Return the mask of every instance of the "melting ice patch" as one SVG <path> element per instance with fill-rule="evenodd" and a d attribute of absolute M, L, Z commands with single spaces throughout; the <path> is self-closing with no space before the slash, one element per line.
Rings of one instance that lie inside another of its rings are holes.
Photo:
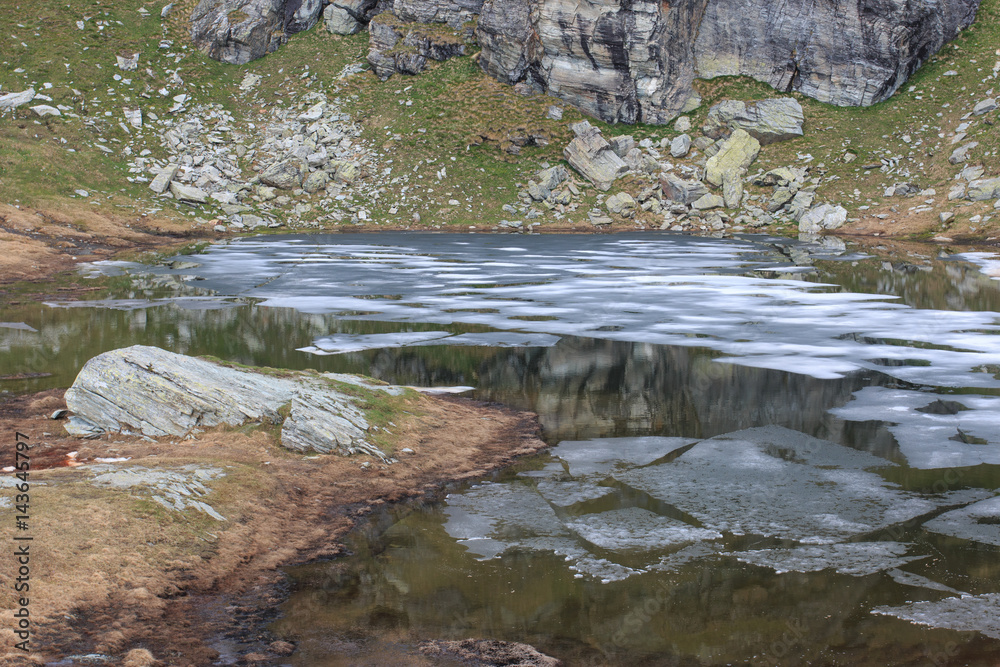
<path fill-rule="evenodd" d="M 954 254 L 951 258 L 967 261 L 977 265 L 984 274 L 989 276 L 995 280 L 1000 280 L 1000 256 L 994 253 L 982 252 L 971 252 L 967 253 Z"/>
<path fill-rule="evenodd" d="M 925 556 L 907 553 L 908 544 L 880 540 L 878 532 L 920 517 L 944 506 L 982 500 L 989 491 L 971 490 L 925 497 L 900 488 L 867 469 L 893 465 L 877 456 L 774 426 L 744 430 L 705 440 L 660 437 L 614 438 L 562 442 L 550 451 L 554 460 L 510 483 L 481 484 L 464 493 L 447 497 L 445 530 L 480 558 L 493 558 L 512 548 L 548 551 L 565 556 L 575 569 L 606 581 L 648 570 L 669 570 L 690 559 L 725 554 L 781 572 L 832 570 L 856 576 L 894 569 Z M 797 541 L 794 547 L 726 552 L 725 538 L 749 534 Z M 870 541 L 855 541 L 870 534 Z"/>
<path fill-rule="evenodd" d="M 865 576 L 900 566 L 912 561 L 926 558 L 926 556 L 905 556 L 909 545 L 896 542 L 861 542 L 819 546 L 805 546 L 792 549 L 772 549 L 745 551 L 728 554 L 743 562 L 772 569 L 779 573 L 796 572 L 813 572 L 828 569 L 835 569 L 837 573 L 855 576 Z"/>
<path fill-rule="evenodd" d="M 781 427 L 772 426 L 744 430 L 704 440 L 669 463 L 613 474 L 616 479 L 697 518 L 707 528 L 736 535 L 753 534 L 816 544 L 833 543 L 919 517 L 947 502 L 940 498 L 933 500 L 903 490 L 864 469 L 891 465 L 884 459 Z"/>
<path fill-rule="evenodd" d="M 925 523 L 924 528 L 933 532 L 985 544 L 1000 546 L 1000 496 L 969 505 L 965 507 L 947 512 Z"/>
<path fill-rule="evenodd" d="M 534 237 L 526 248 L 505 237 L 489 237 L 401 235 L 380 237 L 385 245 L 374 245 L 369 238 L 342 236 L 250 239 L 211 249 L 198 259 L 202 266 L 183 270 L 204 279 L 198 285 L 221 293 L 265 299 L 264 305 L 384 321 L 483 325 L 495 330 L 585 336 L 645 343 L 706 346 L 728 355 L 730 362 L 834 379 L 860 369 L 873 369 L 906 381 L 942 386 L 998 387 L 1000 382 L 983 368 L 1000 364 L 1000 317 L 997 313 L 920 310 L 892 302 L 893 296 L 844 292 L 837 287 L 792 278 L 769 279 L 758 276 L 760 270 L 789 268 L 789 261 L 771 246 L 743 241 L 652 235 L 637 239 L 622 237 Z"/>
<path fill-rule="evenodd" d="M 922 392 L 880 387 L 866 387 L 854 393 L 854 400 L 842 407 L 829 410 L 831 414 L 848 421 L 883 421 L 893 423 L 889 427 L 909 465 L 913 467 L 927 469 L 973 466 L 983 463 L 1000 464 L 1000 398 L 966 394 L 951 396 L 944 396 Z"/>
<path fill-rule="evenodd" d="M 892 616 L 915 624 L 959 631 L 975 631 L 995 639 L 1000 639 L 1000 594 L 992 593 L 976 596 L 949 597 L 935 602 L 928 601 L 915 602 L 896 607 L 884 606 L 873 609 L 871 613 L 881 615 Z"/>
<path fill-rule="evenodd" d="M 420 331 L 377 334 L 338 334 L 317 339 L 313 345 L 298 350 L 318 355 L 329 355 L 373 349 L 377 349 L 434 345 L 511 347 L 551 347 L 559 341 L 559 337 L 545 334 L 514 332 L 515 331 L 454 334 L 444 331 Z"/>

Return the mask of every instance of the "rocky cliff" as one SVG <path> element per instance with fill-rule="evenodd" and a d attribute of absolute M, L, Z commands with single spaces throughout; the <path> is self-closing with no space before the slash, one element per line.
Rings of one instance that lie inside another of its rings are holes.
<path fill-rule="evenodd" d="M 383 0 L 379 2 L 337 2 L 329 12 L 337 16 L 335 32 L 354 32 L 380 11 L 391 11 L 401 22 L 441 23 L 457 29 L 479 16 L 475 36 L 482 48 L 479 63 L 490 76 L 528 91 L 546 92 L 608 122 L 663 123 L 698 104 L 693 80 L 728 75 L 746 75 L 786 92 L 793 91 L 840 106 L 872 105 L 889 97 L 923 62 L 973 21 L 980 0 L 789 0 L 690 0 L 676 4 L 649 0 L 467 0 Z M 218 59 L 239 64 L 274 50 L 291 34 L 314 24 L 323 8 L 321 0 L 202 0 L 191 17 L 194 42 Z M 407 74 L 413 67 L 394 68 Z"/>
<path fill-rule="evenodd" d="M 809 0 L 778 2 L 771 0 L 695 0 L 683 3 L 558 0 L 486 0 L 476 34 L 484 50 L 479 61 L 487 73 L 509 83 L 527 82 L 532 88 L 555 95 L 606 121 L 661 123 L 679 114 L 694 98 L 693 79 L 744 74 L 786 92 L 794 90 L 818 100 L 844 106 L 870 105 L 886 99 L 931 55 L 973 21 L 979 0 L 877 0 L 816 2 Z"/>

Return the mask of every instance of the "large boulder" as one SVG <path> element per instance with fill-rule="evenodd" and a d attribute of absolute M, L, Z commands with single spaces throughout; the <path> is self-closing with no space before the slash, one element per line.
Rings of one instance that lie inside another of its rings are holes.
<path fill-rule="evenodd" d="M 738 128 L 722 145 L 719 151 L 707 161 L 705 171 L 705 180 L 712 185 L 720 188 L 723 184 L 727 174 L 741 175 L 750 166 L 760 153 L 761 145 L 757 140 L 744 130 Z"/>
<path fill-rule="evenodd" d="M 791 97 L 778 99 L 765 99 L 750 103 L 734 100 L 728 100 L 715 105 L 709 111 L 704 130 L 706 135 L 715 138 L 727 136 L 736 129 L 742 129 L 759 141 L 761 145 L 765 145 L 802 136 L 804 117 L 801 105 Z"/>
<path fill-rule="evenodd" d="M 572 128 L 576 136 L 564 149 L 564 156 L 572 167 L 583 176 L 592 182 L 599 190 L 606 191 L 610 188 L 612 183 L 628 171 L 628 167 L 601 135 L 601 131 L 585 120 L 573 125 Z"/>
<path fill-rule="evenodd" d="M 801 233 L 818 233 L 839 228 L 847 221 L 847 211 L 842 207 L 829 204 L 823 204 L 810 209 L 801 216 L 798 227 Z"/>
<path fill-rule="evenodd" d="M 1000 177 L 984 179 L 975 180 L 969 183 L 966 193 L 967 198 L 974 201 L 984 201 L 992 199 L 1000 199 Z"/>
<path fill-rule="evenodd" d="M 322 7 L 322 0 L 201 0 L 192 13 L 191 18 L 192 42 L 214 59 L 234 64 L 243 64 L 274 51 L 287 41 L 288 36 L 310 28 L 318 21 Z"/>
<path fill-rule="evenodd" d="M 290 190 L 301 186 L 308 172 L 308 166 L 301 159 L 291 158 L 271 165 L 260 174 L 260 180 L 266 185 L 281 189 Z"/>
<path fill-rule="evenodd" d="M 387 455 L 366 439 L 369 423 L 351 396 L 334 388 L 337 381 L 360 386 L 364 391 L 400 394 L 402 388 L 369 384 L 360 378 L 331 374 L 276 373 L 232 368 L 218 363 L 165 351 L 158 348 L 139 345 L 103 353 L 87 362 L 66 394 L 67 407 L 74 414 L 66 428 L 73 434 L 91 437 L 106 432 L 123 432 L 153 437 L 190 435 L 215 426 L 237 426 L 247 423 L 282 423 L 281 445 L 300 451 L 367 453 L 387 460 Z"/>
<path fill-rule="evenodd" d="M 686 180 L 668 172 L 661 174 L 660 183 L 664 197 L 673 201 L 684 204 L 690 204 L 698 200 L 709 193 L 709 191 L 705 184 L 698 180 Z"/>

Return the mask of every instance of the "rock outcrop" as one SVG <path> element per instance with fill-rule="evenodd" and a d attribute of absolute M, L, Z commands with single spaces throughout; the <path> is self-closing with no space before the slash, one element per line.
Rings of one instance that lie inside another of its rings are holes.
<path fill-rule="evenodd" d="M 376 74 L 384 81 L 394 73 L 416 75 L 425 68 L 428 59 L 442 61 L 466 53 L 466 40 L 459 32 L 441 25 L 401 22 L 393 13 L 383 12 L 372 19 L 369 25 L 370 38 L 368 60 Z"/>
<path fill-rule="evenodd" d="M 716 139 L 727 137 L 735 130 L 742 129 L 752 136 L 762 145 L 766 145 L 802 136 L 804 119 L 802 107 L 797 101 L 791 98 L 766 99 L 748 103 L 737 100 L 727 100 L 713 106 L 709 111 L 703 131 L 708 136 Z"/>
<path fill-rule="evenodd" d="M 310 28 L 318 21 L 323 5 L 322 0 L 201 0 L 191 15 L 192 39 L 195 45 L 214 59 L 234 64 L 243 64 L 274 51 L 287 41 L 288 36 Z"/>
<path fill-rule="evenodd" d="M 359 378 L 334 374 L 309 375 L 290 372 L 281 376 L 250 370 L 242 370 L 152 347 L 138 345 L 104 353 L 88 361 L 66 394 L 67 407 L 75 414 L 66 428 L 73 434 L 91 438 L 104 432 L 131 432 L 153 437 L 189 435 L 205 428 L 223 425 L 235 426 L 253 422 L 282 423 L 281 442 L 283 446 L 300 451 L 335 452 L 346 454 L 367 453 L 388 461 L 387 455 L 367 440 L 368 422 L 352 397 L 336 389 L 335 381 L 358 385 L 367 391 L 399 394 L 402 388 L 367 384 Z"/>
<path fill-rule="evenodd" d="M 849 106 L 870 105 L 888 98 L 918 66 L 974 19 L 979 0 L 863 0 L 859 3 L 837 0 L 820 5 L 802 0 L 779 4 L 771 0 L 700 0 L 689 3 L 632 2 L 626 5 L 608 0 L 582 4 L 566 0 L 486 0 L 476 33 L 483 50 L 479 62 L 487 73 L 510 84 L 524 82 L 536 90 L 549 92 L 606 121 L 663 123 L 680 113 L 695 94 L 691 85 L 695 77 L 708 78 L 726 75 L 747 75 L 784 91 L 796 91 L 831 104 Z"/>
<path fill-rule="evenodd" d="M 413 73 L 422 70 L 427 58 L 439 59 L 465 51 L 436 48 L 427 26 L 444 24 L 470 38 L 472 29 L 482 49 L 478 63 L 492 77 L 527 91 L 547 92 L 604 121 L 662 124 L 700 104 L 692 85 L 694 79 L 745 74 L 785 92 L 796 91 L 825 102 L 845 106 L 871 105 L 889 97 L 923 62 L 973 21 L 980 0 L 832 0 L 822 5 L 802 0 L 780 3 L 769 0 L 696 0 L 686 3 L 663 3 L 652 0 L 578 2 L 567 0 L 340 0 L 328 5 L 323 16 L 331 33 L 352 34 L 372 20 L 372 65 L 383 79 L 392 72 Z M 215 59 L 241 64 L 275 50 L 292 34 L 315 24 L 323 7 L 322 0 L 201 0 L 191 17 L 193 41 Z M 756 137 L 763 143 L 796 134 L 786 131 L 795 115 L 779 118 L 777 134 Z M 423 35 L 415 39 L 405 24 L 423 25 Z M 761 109 L 744 108 L 750 116 Z"/>

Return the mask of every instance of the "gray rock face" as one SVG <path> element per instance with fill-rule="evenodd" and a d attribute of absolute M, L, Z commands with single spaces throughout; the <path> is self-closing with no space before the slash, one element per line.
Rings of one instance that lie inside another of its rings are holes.
<path fill-rule="evenodd" d="M 363 452 L 387 459 L 386 455 L 366 440 L 368 422 L 349 396 L 333 389 L 325 378 L 335 379 L 368 386 L 355 377 L 330 375 L 277 377 L 257 372 L 229 368 L 215 363 L 146 346 L 134 346 L 101 354 L 87 362 L 66 395 L 67 406 L 75 415 L 75 429 L 93 435 L 102 432 L 132 432 L 154 437 L 186 435 L 201 429 L 222 425 L 236 426 L 250 422 L 283 423 L 281 441 L 284 446 L 301 451 L 353 453 Z M 398 388 L 370 386 L 371 390 L 383 390 L 398 394 Z M 291 410 L 286 420 L 281 413 L 286 406 Z"/>
<path fill-rule="evenodd" d="M 191 15 L 192 40 L 197 47 L 214 59 L 234 64 L 243 64 L 272 52 L 281 46 L 287 39 L 284 29 L 285 0 L 201 0 Z"/>
<path fill-rule="evenodd" d="M 335 34 L 347 35 L 354 34 L 362 30 L 367 24 L 371 17 L 370 13 L 375 7 L 376 3 L 371 0 L 340 0 L 326 6 L 323 12 L 324 25 L 328 32 Z"/>
<path fill-rule="evenodd" d="M 979 0 L 861 0 L 857 2 L 838 0 L 820 4 L 798 0 L 781 4 L 771 0 L 708 0 L 693 49 L 699 77 L 747 75 L 783 91 L 797 91 L 812 98 L 841 106 L 867 106 L 888 98 L 928 57 L 973 21 Z"/>
<path fill-rule="evenodd" d="M 392 13 L 405 21 L 421 23 L 444 23 L 456 29 L 473 20 L 481 11 L 483 4 L 483 0 L 395 0 L 392 4 Z"/>
<path fill-rule="evenodd" d="M 195 45 L 214 59 L 235 64 L 243 64 L 274 51 L 287 41 L 288 36 L 312 27 L 318 21 L 322 7 L 322 0 L 201 0 L 191 15 L 192 39 Z"/>
<path fill-rule="evenodd" d="M 605 121 L 663 123 L 680 113 L 694 96 L 693 79 L 745 74 L 783 91 L 795 91 L 837 105 L 869 105 L 888 98 L 919 65 L 973 20 L 979 0 L 863 0 L 859 3 L 837 0 L 821 5 L 801 0 L 786 3 L 758 0 L 696 0 L 690 3 L 633 2 L 626 5 L 608 0 L 580 4 L 571 0 L 487 0 L 483 7 L 476 35 L 483 48 L 479 63 L 488 74 L 510 84 L 525 82 L 530 88 L 552 94 Z"/>
<path fill-rule="evenodd" d="M 628 171 L 627 165 L 612 149 L 611 145 L 601 136 L 601 131 L 585 120 L 573 125 L 572 128 L 576 136 L 564 150 L 564 155 L 571 166 L 602 191 L 607 191 L 613 182 Z"/>
<path fill-rule="evenodd" d="M 791 98 L 757 100 L 757 102 L 745 103 L 741 101 L 728 100 L 715 105 L 710 109 L 704 130 L 707 135 L 714 138 L 724 137 L 738 129 L 742 129 L 758 140 L 761 145 L 765 145 L 802 136 L 804 119 L 802 107 L 797 101 Z"/>
<path fill-rule="evenodd" d="M 390 12 L 382 12 L 369 23 L 369 49 L 368 60 L 376 74 L 384 80 L 396 73 L 411 75 L 417 74 L 425 68 L 427 59 L 442 61 L 466 53 L 466 41 L 458 32 L 451 32 L 438 26 L 402 23 Z"/>

